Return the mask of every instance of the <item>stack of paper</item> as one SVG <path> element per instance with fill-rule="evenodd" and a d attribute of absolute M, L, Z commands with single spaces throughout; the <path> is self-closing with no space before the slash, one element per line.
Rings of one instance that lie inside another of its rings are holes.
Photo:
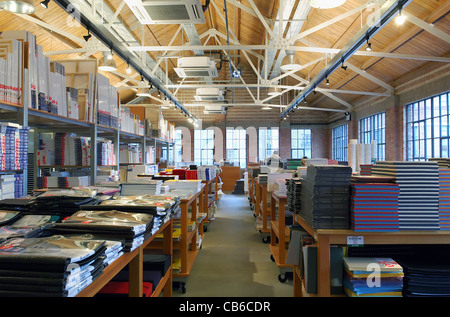
<path fill-rule="evenodd" d="M 401 297 L 403 285 L 403 268 L 395 261 L 391 258 L 376 258 L 354 257 L 343 257 L 345 271 L 343 283 L 344 289 L 346 294 L 351 297 L 367 297 L 371 296 L 386 297 Z"/>
<path fill-rule="evenodd" d="M 276 179 L 274 182 L 273 187 L 273 192 L 280 197 L 284 197 L 287 196 L 287 188 L 286 184 L 287 180 L 280 179 Z"/>
<path fill-rule="evenodd" d="M 187 196 L 197 192 L 201 190 L 201 184 L 202 186 L 201 180 L 167 180 L 164 184 L 169 186 L 170 192 L 173 195 Z"/>
<path fill-rule="evenodd" d="M 116 165 L 116 159 L 114 149 L 115 144 L 110 140 L 105 141 L 97 142 L 97 163 L 99 166 L 103 166 Z"/>
<path fill-rule="evenodd" d="M 101 257 L 105 255 L 105 241 L 68 238 L 58 235 L 48 237 L 24 239 L 20 238 L 12 239 L 0 244 L 0 265 L 3 269 L 0 273 L 0 296 L 26 297 L 30 296 L 55 297 L 69 297 L 76 296 L 79 292 L 90 284 L 102 273 L 104 265 Z"/>
<path fill-rule="evenodd" d="M 60 217 L 56 215 L 43 215 L 25 214 L 14 222 L 4 226 L 0 227 L 0 241 L 2 242 L 8 239 L 14 238 L 23 237 L 30 233 L 34 230 L 41 228 L 47 224 L 54 223 L 60 220 Z"/>
<path fill-rule="evenodd" d="M 371 172 L 373 164 L 360 164 L 360 175 L 371 175 Z"/>
<path fill-rule="evenodd" d="M 147 195 L 160 195 L 161 191 L 162 181 L 160 180 L 154 180 L 148 179 L 150 180 L 137 180 L 133 181 L 125 182 L 121 184 L 121 196 L 126 196 Z"/>
<path fill-rule="evenodd" d="M 429 161 L 437 162 L 440 169 L 441 168 L 450 168 L 450 158 L 428 158 L 428 162 Z"/>
<path fill-rule="evenodd" d="M 12 175 L 0 175 L 0 197 L 1 199 L 5 199 L 16 198 L 15 195 L 15 183 L 16 179 L 14 174 L 10 174 Z"/>
<path fill-rule="evenodd" d="M 405 256 L 401 257 L 397 260 L 404 270 L 404 276 L 403 297 L 440 297 L 442 298 L 450 296 L 450 260 L 448 256 L 448 252 L 441 253 L 440 246 L 436 245 L 437 248 L 431 248 L 431 250 L 424 250 L 423 253 L 412 256 Z"/>
<path fill-rule="evenodd" d="M 124 250 L 128 252 L 133 250 L 140 245 L 151 235 L 151 231 L 153 224 L 153 215 L 146 213 L 127 212 L 112 210 L 82 210 L 75 213 L 61 223 L 54 224 L 46 229 L 56 233 L 65 234 L 72 233 L 83 234 L 87 233 L 95 235 L 102 235 L 111 238 L 122 238 L 124 241 Z"/>
<path fill-rule="evenodd" d="M 437 162 L 422 162 L 418 161 L 414 162 L 390 161 L 378 161 L 372 168 L 372 175 L 390 176 L 395 177 L 400 189 L 398 211 L 399 209 L 399 230 L 439 230 L 439 172 Z"/>
<path fill-rule="evenodd" d="M 439 224 L 440 230 L 450 230 L 450 168 L 439 168 Z"/>
<path fill-rule="evenodd" d="M 399 227 L 398 202 L 399 188 L 399 184 L 387 183 L 352 183 L 351 198 L 351 226 L 354 231 L 398 231 Z"/>
<path fill-rule="evenodd" d="M 300 213 L 301 207 L 301 179 L 299 178 L 294 178 L 286 180 L 286 186 L 287 190 L 286 192 L 288 209 L 292 212 L 298 214 Z"/>
<path fill-rule="evenodd" d="M 307 171 L 307 177 L 302 179 L 301 190 L 301 201 L 302 205 L 301 212 L 302 217 L 314 228 L 319 229 L 348 229 L 350 226 L 350 215 L 349 206 L 350 198 L 349 194 L 350 182 L 352 171 L 351 167 L 336 165 L 309 165 Z"/>

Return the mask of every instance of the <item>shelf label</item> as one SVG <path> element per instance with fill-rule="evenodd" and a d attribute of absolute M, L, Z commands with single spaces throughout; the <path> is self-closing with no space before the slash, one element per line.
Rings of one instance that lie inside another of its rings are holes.
<path fill-rule="evenodd" d="M 347 236 L 347 246 L 354 246 L 352 247 L 364 246 L 364 236 Z"/>

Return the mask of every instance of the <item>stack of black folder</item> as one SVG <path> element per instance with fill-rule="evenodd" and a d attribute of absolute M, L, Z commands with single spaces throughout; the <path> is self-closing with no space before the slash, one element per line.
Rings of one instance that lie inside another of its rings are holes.
<path fill-rule="evenodd" d="M 49 189 L 35 198 L 29 205 L 30 211 L 37 213 L 55 213 L 67 215 L 70 215 L 79 210 L 80 210 L 81 206 L 96 201 L 97 190 L 91 189 Z"/>
<path fill-rule="evenodd" d="M 60 220 L 60 217 L 57 215 L 37 215 L 21 213 L 19 217 L 14 217 L 14 221 L 0 227 L 0 241 L 2 242 L 8 239 L 20 237 L 33 237 L 37 235 L 42 228 L 46 225 L 50 223 L 54 223 Z"/>
<path fill-rule="evenodd" d="M 301 209 L 301 179 L 297 178 L 293 178 L 291 179 L 287 179 L 286 181 L 287 195 L 287 201 L 288 209 L 292 212 L 296 214 L 299 214 Z"/>
<path fill-rule="evenodd" d="M 103 271 L 103 260 L 105 252 L 105 241 L 100 241 L 70 238 L 59 235 L 49 236 L 50 237 L 22 239 L 11 239 L 4 243 L 0 244 L 0 296 L 23 297 L 71 297 L 76 295 L 95 280 Z"/>
<path fill-rule="evenodd" d="M 417 256 L 401 259 L 398 261 L 402 266 L 404 270 L 404 274 L 403 297 L 450 297 L 450 260 L 448 256 L 437 254 L 429 257 L 421 256 Z"/>
<path fill-rule="evenodd" d="M 112 240 L 123 239 L 125 251 L 130 252 L 140 245 L 150 236 L 153 223 L 153 215 L 142 213 L 134 213 L 112 210 L 82 210 L 77 212 L 62 222 L 47 226 L 46 229 L 55 233 L 66 234 L 83 234 L 88 233 L 100 236 Z"/>
<path fill-rule="evenodd" d="M 352 171 L 351 167 L 338 165 L 310 165 L 307 169 L 307 174 L 306 178 L 302 180 L 301 189 L 301 201 L 302 205 L 301 212 L 301 216 L 315 229 L 349 229 L 350 225 L 349 206 L 350 197 L 349 193 L 350 185 L 350 180 Z"/>
<path fill-rule="evenodd" d="M 145 213 L 153 215 L 153 223 L 150 231 L 152 235 L 166 222 L 170 219 L 173 214 L 179 209 L 180 197 L 176 196 L 165 196 L 146 195 L 142 196 L 115 196 L 108 200 L 99 201 L 81 206 L 81 209 L 86 210 L 116 210 L 135 213 Z"/>
<path fill-rule="evenodd" d="M 372 175 L 392 176 L 396 178 L 396 182 L 400 187 L 398 208 L 399 212 L 399 230 L 439 230 L 439 172 L 437 162 L 427 162 L 417 161 L 413 162 L 393 161 L 379 161 L 372 167 Z"/>

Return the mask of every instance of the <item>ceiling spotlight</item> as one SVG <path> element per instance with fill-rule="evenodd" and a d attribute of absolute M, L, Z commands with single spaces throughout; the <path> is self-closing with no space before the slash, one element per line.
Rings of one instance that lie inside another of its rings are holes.
<path fill-rule="evenodd" d="M 330 84 L 328 77 L 326 80 L 326 85 L 329 86 Z"/>
<path fill-rule="evenodd" d="M 342 66 L 340 67 L 346 71 L 347 70 L 347 66 L 344 66 L 344 61 L 342 61 Z"/>
<path fill-rule="evenodd" d="M 41 6 L 47 9 L 48 7 L 48 3 L 49 5 L 50 0 L 43 0 L 45 1 L 41 1 L 40 4 Z"/>
<path fill-rule="evenodd" d="M 87 42 L 92 36 L 89 31 L 88 29 L 88 34 L 84 36 L 83 37 L 86 42 Z"/>
<path fill-rule="evenodd" d="M 131 74 L 132 71 L 130 67 L 128 66 L 126 70 L 127 75 L 128 74 Z"/>
<path fill-rule="evenodd" d="M 399 14 L 396 18 L 395 21 L 397 25 L 401 25 L 405 22 L 406 18 L 406 16 L 402 14 L 401 9 L 399 10 Z"/>
<path fill-rule="evenodd" d="M 107 55 L 107 59 L 110 60 L 114 59 L 113 58 L 113 54 L 112 49 L 109 55 Z"/>
<path fill-rule="evenodd" d="M 364 49 L 367 51 L 371 51 L 372 49 L 371 48 L 371 44 L 367 39 L 367 47 Z"/>

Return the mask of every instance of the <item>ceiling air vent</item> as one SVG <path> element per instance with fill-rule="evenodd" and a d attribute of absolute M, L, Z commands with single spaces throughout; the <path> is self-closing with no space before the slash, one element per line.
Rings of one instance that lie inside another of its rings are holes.
<path fill-rule="evenodd" d="M 218 106 L 212 105 L 210 106 L 205 106 L 205 108 L 203 112 L 206 114 L 226 114 L 226 110 L 224 106 Z"/>
<path fill-rule="evenodd" d="M 215 62 L 208 57 L 204 56 L 194 56 L 192 57 L 183 57 L 178 59 L 178 66 L 175 70 L 179 77 L 217 77 L 218 75 L 217 69 L 215 65 Z"/>
<path fill-rule="evenodd" d="M 208 101 L 212 102 L 219 101 L 224 101 L 224 99 L 223 92 L 221 91 L 217 88 L 199 88 L 196 90 L 196 94 L 194 97 L 196 101 Z"/>
<path fill-rule="evenodd" d="M 141 24 L 176 24 L 189 23 L 204 24 L 205 20 L 202 7 L 200 0 L 167 0 L 163 1 L 157 0 L 125 0 L 126 3 L 132 11 Z"/>

